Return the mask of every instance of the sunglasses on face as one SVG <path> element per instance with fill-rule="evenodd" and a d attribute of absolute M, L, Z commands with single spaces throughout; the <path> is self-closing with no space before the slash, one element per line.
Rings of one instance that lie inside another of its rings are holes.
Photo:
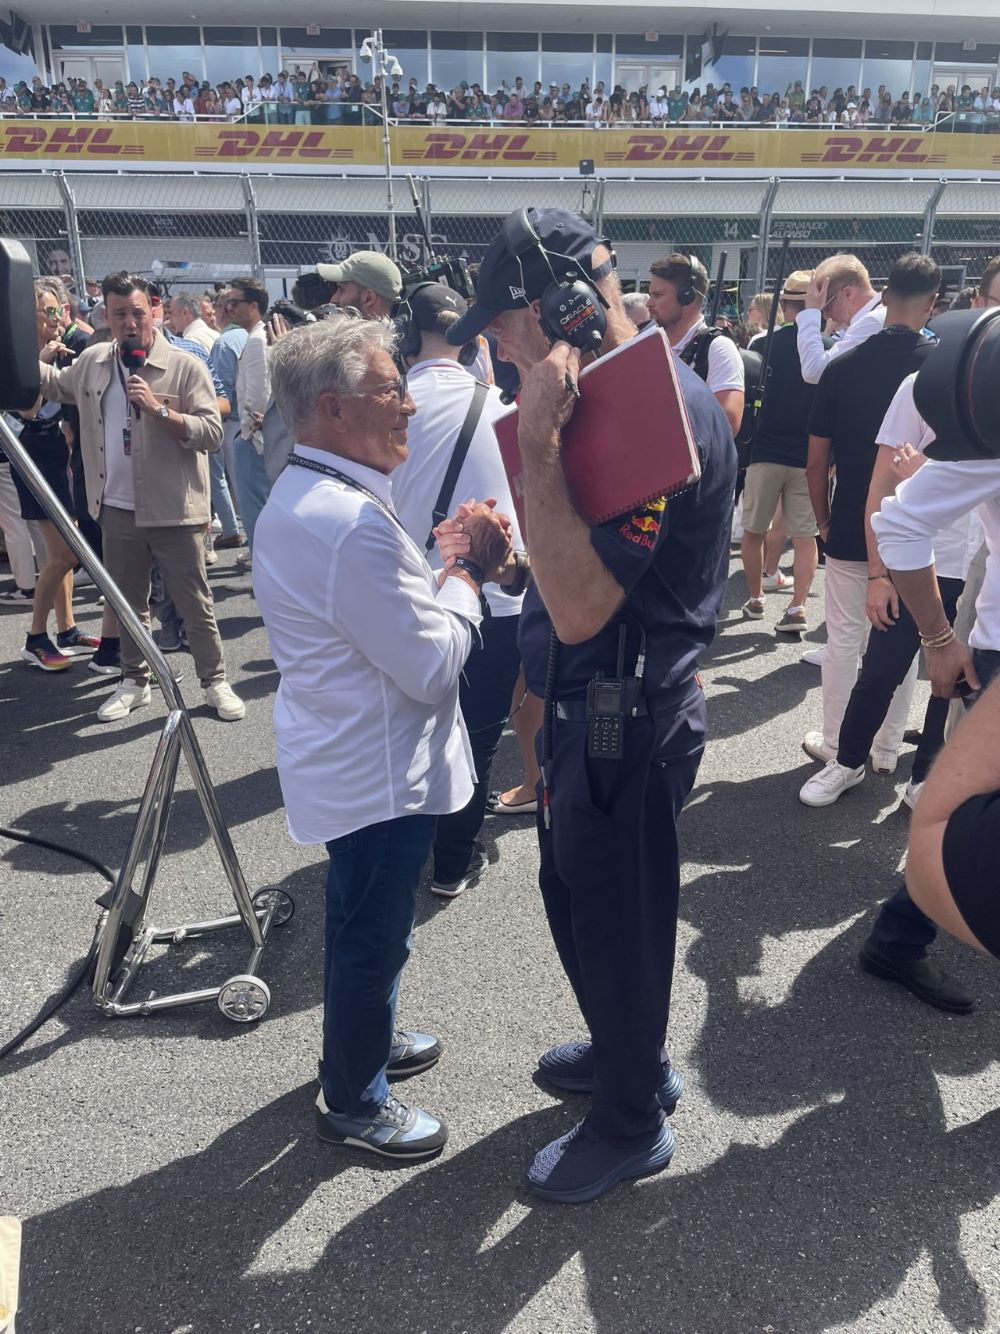
<path fill-rule="evenodd" d="M 351 397 L 365 397 L 385 393 L 391 390 L 395 391 L 401 404 L 405 400 L 407 393 L 407 376 L 402 373 L 394 379 L 365 390 L 356 391 Z"/>
<path fill-rule="evenodd" d="M 44 315 L 51 319 L 55 319 L 60 317 L 62 312 L 60 307 L 53 307 L 47 306 L 42 308 Z"/>

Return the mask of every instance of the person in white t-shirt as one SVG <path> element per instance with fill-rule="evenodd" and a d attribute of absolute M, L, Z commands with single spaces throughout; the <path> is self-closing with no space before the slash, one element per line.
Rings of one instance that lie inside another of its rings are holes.
<path fill-rule="evenodd" d="M 602 96 L 596 96 L 593 100 L 586 105 L 585 114 L 588 125 L 594 128 L 608 128 L 608 112 L 607 105 Z"/>
<path fill-rule="evenodd" d="M 191 122 L 196 121 L 196 114 L 193 100 L 186 88 L 180 88 L 173 99 L 173 110 L 175 117 L 182 121 Z"/>
<path fill-rule="evenodd" d="M 710 332 L 702 314 L 709 283 L 707 271 L 695 257 L 673 252 L 651 265 L 648 301 L 650 315 L 665 332 L 674 354 L 701 372 L 702 358 L 698 357 L 697 340 Z M 722 407 L 735 437 L 743 416 L 745 401 L 745 378 L 742 359 L 734 341 L 724 334 L 712 337 L 708 351 L 706 372 L 703 377 Z"/>
<path fill-rule="evenodd" d="M 471 496 L 496 499 L 498 511 L 510 517 L 513 552 L 524 552 L 511 494 L 493 428 L 494 421 L 509 411 L 497 388 L 484 386 L 477 392 L 476 382 L 459 360 L 461 350 L 446 341 L 446 332 L 468 308 L 463 298 L 443 284 L 429 283 L 413 291 L 402 310 L 414 343 L 419 337 L 419 348 L 407 355 L 407 384 L 417 411 L 408 428 L 409 457 L 392 474 L 393 505 L 411 539 L 427 552 L 432 569 L 441 569 L 441 560 L 430 533 L 436 522 Z M 491 614 L 481 627 L 482 646 L 468 658 L 460 690 L 461 711 L 469 736 L 476 776 L 473 796 L 460 811 L 439 817 L 433 852 L 432 893 L 453 898 L 477 882 L 487 863 L 475 843 L 486 812 L 491 765 L 508 713 L 520 662 L 517 635 L 522 598 L 490 583 L 482 590 Z M 447 494 L 442 493 L 466 421 L 470 432 L 466 454 Z M 523 593 L 528 558 L 523 556 L 511 566 L 511 576 Z"/>

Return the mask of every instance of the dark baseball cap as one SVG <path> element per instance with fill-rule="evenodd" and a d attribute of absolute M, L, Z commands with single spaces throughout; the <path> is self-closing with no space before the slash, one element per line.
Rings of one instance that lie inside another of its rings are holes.
<path fill-rule="evenodd" d="M 549 266 L 537 247 L 517 258 L 508 248 L 502 232 L 491 243 L 481 264 L 476 287 L 476 302 L 459 321 L 448 330 L 448 341 L 455 345 L 463 345 L 476 337 L 503 311 L 527 307 L 534 300 L 540 297 L 553 280 Z M 557 276 L 592 277 L 591 257 L 596 246 L 606 244 L 584 220 L 569 211 L 551 208 L 529 208 L 526 213 Z M 576 262 L 560 266 L 560 256 Z"/>
<path fill-rule="evenodd" d="M 429 282 L 415 289 L 407 299 L 414 321 L 423 332 L 447 333 L 447 326 L 441 324 L 441 316 L 448 313 L 464 316 L 469 308 L 464 298 L 444 284 L 433 282 Z"/>

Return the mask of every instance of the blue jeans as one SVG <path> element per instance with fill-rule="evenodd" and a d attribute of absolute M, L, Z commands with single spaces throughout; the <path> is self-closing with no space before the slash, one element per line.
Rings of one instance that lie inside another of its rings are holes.
<path fill-rule="evenodd" d="M 372 1116 L 389 1096 L 385 1068 L 390 1055 L 400 977 L 410 951 L 417 882 L 434 837 L 436 815 L 410 815 L 368 826 L 326 844 L 330 860 L 326 892 L 325 978 L 323 1045 L 323 1088 L 328 1108 L 352 1116 Z"/>
<path fill-rule="evenodd" d="M 238 534 L 239 526 L 226 476 L 224 455 L 221 450 L 208 455 L 209 461 L 212 505 L 220 521 L 223 536 L 233 536 Z"/>
<path fill-rule="evenodd" d="M 258 454 L 252 444 L 238 435 L 234 442 L 233 451 L 234 475 L 233 480 L 235 485 L 248 546 L 252 555 L 253 539 L 256 522 L 270 493 L 271 485 L 266 472 L 263 456 Z"/>

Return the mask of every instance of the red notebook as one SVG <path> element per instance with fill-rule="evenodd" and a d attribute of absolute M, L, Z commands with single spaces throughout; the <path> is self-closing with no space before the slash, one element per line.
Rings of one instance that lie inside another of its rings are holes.
<path fill-rule="evenodd" d="M 654 326 L 584 368 L 579 377 L 580 400 L 562 434 L 562 460 L 573 505 L 589 525 L 596 525 L 633 510 L 658 497 L 672 495 L 695 483 L 700 478 L 700 465 L 669 345 L 662 330 Z M 519 412 L 516 408 L 493 423 L 522 533 L 526 533 L 524 509 L 524 474 L 517 438 Z"/>

